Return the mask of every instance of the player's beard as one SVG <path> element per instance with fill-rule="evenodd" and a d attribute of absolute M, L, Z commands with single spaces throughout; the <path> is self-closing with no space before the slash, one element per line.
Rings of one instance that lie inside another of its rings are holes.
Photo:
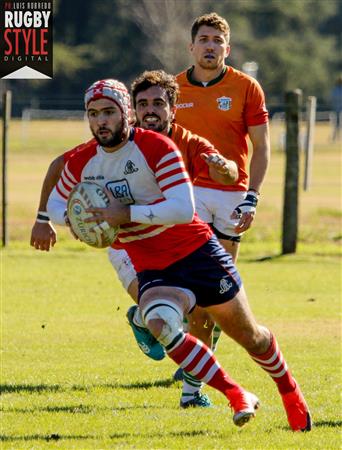
<path fill-rule="evenodd" d="M 91 129 L 91 131 L 93 135 L 99 144 L 104 147 L 115 147 L 121 143 L 124 139 L 125 137 L 123 132 L 124 128 L 124 126 L 122 122 L 116 130 L 112 131 L 105 127 L 102 128 L 102 130 L 105 130 L 110 132 L 109 136 L 104 137 L 99 135 L 95 133 L 93 129 Z M 98 131 L 99 133 L 101 130 L 101 128 Z"/>
<path fill-rule="evenodd" d="M 201 59 L 198 64 L 202 69 L 209 70 L 217 70 L 219 66 L 218 62 L 216 59 L 215 61 L 211 60 L 209 61 L 205 59 Z"/>

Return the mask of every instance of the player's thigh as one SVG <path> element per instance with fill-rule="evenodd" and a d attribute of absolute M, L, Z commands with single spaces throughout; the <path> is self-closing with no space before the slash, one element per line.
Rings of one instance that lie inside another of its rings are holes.
<path fill-rule="evenodd" d="M 258 325 L 248 303 L 248 302 L 243 286 L 234 298 L 222 304 L 210 306 L 206 308 L 207 311 L 224 332 L 233 339 L 245 347 L 253 347 L 253 340 L 258 336 Z"/>
<path fill-rule="evenodd" d="M 212 196 L 210 193 L 212 189 L 203 188 L 203 187 L 194 186 L 194 194 L 196 211 L 198 215 L 204 222 L 208 223 L 212 223 L 213 219 L 213 215 L 212 206 L 210 200 Z"/>
<path fill-rule="evenodd" d="M 232 240 L 228 238 L 223 238 L 223 237 L 219 239 L 219 241 L 226 251 L 231 254 L 232 258 L 234 263 L 236 263 L 238 256 L 240 244 L 240 242 Z"/>
<path fill-rule="evenodd" d="M 214 228 L 224 235 L 231 237 L 237 237 L 242 235 L 236 232 L 235 229 L 239 221 L 238 219 L 232 219 L 231 215 L 237 205 L 241 203 L 244 199 L 246 195 L 246 191 L 223 191 L 217 190 L 215 194 L 212 199 L 213 205 L 214 214 L 213 223 Z M 220 239 L 221 237 L 219 234 L 218 236 Z"/>

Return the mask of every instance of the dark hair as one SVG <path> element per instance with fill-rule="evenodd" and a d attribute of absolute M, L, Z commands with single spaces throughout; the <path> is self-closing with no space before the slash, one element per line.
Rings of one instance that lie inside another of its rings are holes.
<path fill-rule="evenodd" d="M 171 108 L 175 105 L 177 100 L 179 91 L 179 87 L 177 82 L 175 76 L 168 74 L 162 70 L 153 70 L 151 71 L 145 71 L 132 82 L 131 86 L 131 90 L 134 108 L 136 107 L 136 98 L 138 93 L 144 91 L 153 86 L 159 86 L 165 90 L 167 94 Z"/>
<path fill-rule="evenodd" d="M 192 42 L 194 42 L 197 34 L 200 27 L 204 25 L 210 27 L 212 27 L 224 33 L 226 39 L 229 44 L 230 36 L 230 28 L 228 22 L 223 18 L 213 11 L 212 13 L 205 14 L 196 18 L 192 26 L 191 30 L 191 34 Z"/>

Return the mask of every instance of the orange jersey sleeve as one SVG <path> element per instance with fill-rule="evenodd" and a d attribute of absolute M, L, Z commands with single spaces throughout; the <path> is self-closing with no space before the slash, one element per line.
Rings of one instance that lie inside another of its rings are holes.
<path fill-rule="evenodd" d="M 209 173 L 209 168 L 205 161 L 200 156 L 201 153 L 212 154 L 218 154 L 217 150 L 205 139 L 193 133 L 177 124 L 172 124 L 171 138 L 175 143 L 181 152 L 186 168 L 193 183 L 199 176 L 206 180 L 211 180 Z"/>
<path fill-rule="evenodd" d="M 228 66 L 226 72 L 218 81 L 205 87 L 197 83 L 189 82 L 187 70 L 176 77 L 180 87 L 180 97 L 177 105 L 176 122 L 192 132 L 204 137 L 224 156 L 235 161 L 239 169 L 239 179 L 236 184 L 225 186 L 219 185 L 210 179 L 206 180 L 199 175 L 193 184 L 200 186 L 218 188 L 224 190 L 246 190 L 248 186 L 248 174 L 247 170 L 248 158 L 248 147 L 247 143 L 248 133 L 248 127 L 268 123 L 268 113 L 266 108 L 264 94 L 258 82 L 245 74 Z"/>

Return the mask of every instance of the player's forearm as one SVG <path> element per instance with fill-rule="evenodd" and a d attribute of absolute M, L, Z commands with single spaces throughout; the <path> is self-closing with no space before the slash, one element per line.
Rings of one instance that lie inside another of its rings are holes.
<path fill-rule="evenodd" d="M 168 190 L 173 192 L 169 193 L 165 195 L 169 197 L 163 201 L 153 205 L 132 205 L 130 208 L 130 213 L 131 221 L 147 224 L 166 225 L 173 224 L 190 223 L 193 219 L 195 210 L 192 190 L 187 183 Z"/>
<path fill-rule="evenodd" d="M 254 190 L 260 192 L 268 167 L 270 159 L 270 150 L 269 127 L 267 123 L 261 125 L 250 127 L 248 129 L 248 133 L 252 143 L 253 147 L 253 151 L 250 163 L 249 174 L 249 188 Z"/>
<path fill-rule="evenodd" d="M 41 211 L 47 211 L 47 206 L 48 200 L 51 193 L 58 180 L 63 169 L 64 164 L 64 160 L 62 155 L 54 160 L 50 165 L 47 172 L 42 186 L 38 210 Z"/>
<path fill-rule="evenodd" d="M 259 147 L 256 152 L 254 149 L 250 164 L 250 171 L 249 188 L 254 190 L 260 193 L 264 179 L 266 175 L 269 164 L 270 158 L 270 150 L 268 145 L 266 145 L 261 148 Z"/>

